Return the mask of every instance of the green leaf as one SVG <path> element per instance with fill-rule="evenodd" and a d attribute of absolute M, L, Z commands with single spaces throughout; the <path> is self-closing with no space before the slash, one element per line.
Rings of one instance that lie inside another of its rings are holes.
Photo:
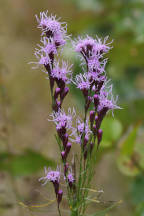
<path fill-rule="evenodd" d="M 120 136 L 122 132 L 122 125 L 119 120 L 108 117 L 103 120 L 101 128 L 102 128 L 103 132 L 103 137 L 101 145 L 101 147 L 110 147 L 114 141 L 118 140 L 118 139 Z"/>
<path fill-rule="evenodd" d="M 138 130 L 139 129 L 139 125 L 137 125 L 131 129 L 128 133 L 128 134 L 124 140 L 121 144 L 122 148 L 121 146 L 121 154 L 123 155 L 127 155 L 127 156 L 132 154 L 134 149 L 135 144 Z"/>
<path fill-rule="evenodd" d="M 45 157 L 38 153 L 31 150 L 27 150 L 24 154 L 18 155 L 11 154 L 9 153 L 0 153 L 0 170 L 8 171 L 9 172 L 14 176 L 26 176 L 36 172 L 43 168 L 45 166 L 55 166 L 55 162 L 53 160 L 45 158 Z"/>
<path fill-rule="evenodd" d="M 142 168 L 144 172 L 144 143 L 143 142 L 141 143 L 136 143 L 135 150 L 136 154 L 138 159 L 139 165 L 141 168 L 141 170 Z M 143 139 L 143 137 L 141 137 L 141 142 Z M 144 131 L 143 132 L 144 134 Z"/>
<path fill-rule="evenodd" d="M 131 128 L 125 136 L 124 138 L 120 144 L 120 153 L 118 158 L 117 161 L 118 166 L 121 172 L 125 175 L 131 176 L 135 176 L 139 174 L 140 170 L 139 169 L 135 163 L 133 159 L 134 154 L 134 150 L 136 143 L 137 133 L 139 128 L 139 124 L 138 123 L 135 127 Z"/>
<path fill-rule="evenodd" d="M 137 176 L 134 180 L 133 184 L 132 185 L 131 195 L 132 201 L 134 204 L 138 204 L 143 202 L 144 204 L 144 177 L 142 174 L 141 176 Z"/>

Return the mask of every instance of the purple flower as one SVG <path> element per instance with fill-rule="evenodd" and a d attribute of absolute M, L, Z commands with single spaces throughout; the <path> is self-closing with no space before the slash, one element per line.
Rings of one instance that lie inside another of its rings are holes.
<path fill-rule="evenodd" d="M 107 85 L 108 81 L 109 82 L 108 80 L 107 83 L 104 84 L 101 89 L 100 92 L 99 98 L 98 113 L 99 113 L 104 109 L 108 110 L 107 111 L 109 110 L 120 109 L 120 107 L 116 105 L 117 99 L 118 99 L 116 96 L 115 100 L 112 93 L 112 85 L 108 86 Z"/>
<path fill-rule="evenodd" d="M 96 72 L 97 74 L 101 74 L 105 72 L 105 66 L 107 62 L 107 59 L 101 60 L 103 59 L 99 59 L 98 57 L 92 56 L 94 57 L 89 58 L 87 62 L 88 66 L 88 70 L 90 70 L 87 72 Z"/>
<path fill-rule="evenodd" d="M 53 119 L 48 121 L 52 121 L 56 124 L 56 128 L 59 129 L 60 129 L 64 126 L 66 127 L 64 128 L 71 129 L 72 127 L 72 121 L 76 114 L 74 109 L 74 107 L 72 111 L 70 107 L 68 110 L 68 114 L 65 114 L 64 110 L 59 110 L 58 112 L 54 112 L 50 115 L 52 118 Z"/>
<path fill-rule="evenodd" d="M 71 188 L 74 186 L 75 179 L 73 175 L 72 171 L 68 173 L 67 177 L 70 189 Z"/>
<path fill-rule="evenodd" d="M 62 200 L 63 193 L 64 192 L 60 189 L 57 194 L 57 198 L 58 206 Z"/>
<path fill-rule="evenodd" d="M 67 30 L 67 27 L 65 23 L 59 22 L 59 19 L 56 19 L 56 16 L 50 15 L 52 16 L 48 16 L 48 11 L 44 12 L 40 12 L 40 19 L 36 14 L 36 18 L 38 23 L 38 29 L 39 27 L 42 31 L 42 35 L 47 34 L 45 35 L 49 38 L 53 38 L 53 39 L 55 42 L 56 47 L 61 46 L 65 44 L 65 39 L 67 38 L 66 34 Z"/>
<path fill-rule="evenodd" d="M 108 43 L 107 42 L 107 41 L 109 37 L 107 37 L 109 36 L 105 37 L 103 41 L 101 41 L 103 40 L 97 37 L 96 38 L 95 52 L 99 54 L 100 52 L 100 54 L 105 53 L 106 53 L 113 47 L 110 47 L 110 45 L 112 42 L 112 41 Z"/>
<path fill-rule="evenodd" d="M 64 61 L 63 60 L 62 65 L 60 68 L 60 64 L 59 62 L 55 62 L 54 67 L 51 72 L 51 76 L 59 81 L 61 80 L 65 83 L 67 83 L 67 84 L 71 82 L 72 78 L 71 79 L 72 73 L 72 69 L 71 71 L 72 65 L 68 66 L 68 63 Z"/>
<path fill-rule="evenodd" d="M 42 40 L 41 41 L 42 45 L 39 45 L 38 43 L 39 50 L 37 47 L 36 49 L 36 53 L 40 54 L 38 53 L 44 53 L 50 55 L 48 54 L 54 53 L 52 54 L 57 54 L 57 51 L 54 41 L 47 38 L 48 37 L 44 37 L 40 39 Z"/>
<path fill-rule="evenodd" d="M 74 83 L 77 87 L 78 88 L 81 90 L 89 90 L 91 85 L 90 79 L 89 78 L 89 74 L 87 73 L 82 74 L 76 75 L 74 82 L 73 80 Z"/>
<path fill-rule="evenodd" d="M 41 181 L 45 181 L 43 185 L 47 184 L 48 181 L 49 183 L 49 181 L 53 183 L 57 183 L 55 182 L 59 183 L 60 179 L 60 174 L 61 176 L 60 172 L 60 168 L 59 170 L 58 166 L 56 171 L 51 170 L 51 168 L 48 168 L 48 170 L 45 168 L 44 172 L 45 170 L 45 177 L 41 177 L 39 180 L 39 181 L 43 180 Z"/>
<path fill-rule="evenodd" d="M 72 172 L 69 172 L 67 176 L 69 184 L 70 183 L 74 183 L 75 180 L 73 175 Z"/>
<path fill-rule="evenodd" d="M 80 36 L 76 42 L 74 42 L 74 47 L 76 52 L 82 53 L 83 55 L 86 59 L 92 57 L 90 56 L 94 56 L 98 55 L 100 56 L 104 53 L 106 53 L 112 48 L 108 45 L 110 45 L 110 43 L 106 43 L 108 38 L 108 37 L 105 38 L 103 42 L 100 38 L 96 37 L 96 39 L 91 38 L 93 37 L 87 36 L 84 39 L 82 38 Z"/>
<path fill-rule="evenodd" d="M 37 65 L 31 68 L 36 69 L 40 67 L 38 66 L 44 65 L 46 68 L 46 66 L 51 64 L 51 61 L 48 54 L 45 54 L 45 55 L 41 53 L 35 52 L 35 55 L 38 60 L 37 62 L 30 62 L 30 64 L 34 64 Z"/>
<path fill-rule="evenodd" d="M 90 135 L 92 132 L 90 129 L 89 122 L 89 121 L 88 117 L 85 123 L 85 126 L 81 119 L 77 119 L 76 122 L 76 128 L 77 129 L 73 128 L 73 133 L 71 134 L 75 137 L 74 138 L 72 141 L 77 143 L 80 144 L 81 144 L 82 135 L 85 134 L 85 137 L 88 141 L 90 136 Z"/>

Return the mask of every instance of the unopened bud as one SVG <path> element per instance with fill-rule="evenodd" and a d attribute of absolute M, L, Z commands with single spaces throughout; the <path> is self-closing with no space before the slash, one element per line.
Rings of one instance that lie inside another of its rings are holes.
<path fill-rule="evenodd" d="M 70 151 L 71 147 L 71 143 L 69 141 L 66 146 L 66 154 L 67 156 Z"/>
<path fill-rule="evenodd" d="M 61 102 L 63 100 L 68 93 L 69 92 L 69 88 L 67 87 L 65 87 L 60 96 Z"/>
<path fill-rule="evenodd" d="M 96 109 L 99 103 L 99 97 L 96 93 L 94 96 L 94 101 L 95 107 Z"/>
<path fill-rule="evenodd" d="M 55 90 L 54 97 L 56 100 L 61 90 L 60 88 L 56 88 Z"/>
<path fill-rule="evenodd" d="M 84 88 L 83 90 L 82 88 L 82 90 L 84 97 L 87 97 L 88 95 L 88 90 Z"/>
<path fill-rule="evenodd" d="M 57 198 L 58 206 L 62 200 L 63 192 L 62 190 L 59 190 L 57 196 Z"/>
<path fill-rule="evenodd" d="M 68 171 L 69 164 L 67 163 L 65 163 L 64 168 L 64 175 L 66 176 L 67 171 Z"/>
<path fill-rule="evenodd" d="M 97 133 L 98 143 L 98 147 L 100 143 L 102 139 L 102 136 L 103 132 L 100 128 Z"/>
<path fill-rule="evenodd" d="M 63 144 L 65 150 L 66 146 L 66 145 L 68 141 L 68 135 L 69 134 L 65 133 L 62 139 L 63 139 Z"/>
<path fill-rule="evenodd" d="M 92 97 L 90 96 L 88 96 L 86 102 L 85 109 L 88 110 L 92 100 Z"/>

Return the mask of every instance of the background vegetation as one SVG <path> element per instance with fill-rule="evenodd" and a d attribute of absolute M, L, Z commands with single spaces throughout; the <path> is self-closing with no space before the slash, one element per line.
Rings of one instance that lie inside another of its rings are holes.
<path fill-rule="evenodd" d="M 62 21 L 66 21 L 68 25 L 68 33 L 74 37 L 85 34 L 96 35 L 103 37 L 109 34 L 110 40 L 114 38 L 113 48 L 109 55 L 109 62 L 107 66 L 107 71 L 114 84 L 114 92 L 119 95 L 119 104 L 123 109 L 115 112 L 114 118 L 110 114 L 103 124 L 104 132 L 104 136 L 96 166 L 95 178 L 93 182 L 93 187 L 104 191 L 101 204 L 93 203 L 91 209 L 105 208 L 113 201 L 123 200 L 122 204 L 112 210 L 108 215 L 127 216 L 144 216 L 144 127 L 143 123 L 144 117 L 144 37 L 144 0 L 43 0 L 39 1 L 33 0 L 1 0 L 0 3 L 0 215 L 4 216 L 23 215 L 57 215 L 55 208 L 55 202 L 47 207 L 48 200 L 54 199 L 48 184 L 45 188 L 40 185 L 38 178 L 43 175 L 43 166 L 54 166 L 58 160 L 58 148 L 53 136 L 54 126 L 47 119 L 51 111 L 49 91 L 49 86 L 44 74 L 39 70 L 32 70 L 28 62 L 35 61 L 33 51 L 40 38 L 40 32 L 36 27 L 37 24 L 34 15 L 44 10 L 62 17 Z M 65 107 L 73 105 L 76 106 L 77 113 L 82 111 L 82 101 L 81 96 L 71 85 L 71 100 L 67 98 L 65 102 Z M 63 57 L 74 63 L 74 73 L 80 72 L 79 61 L 73 51 L 69 51 L 70 44 L 68 44 L 63 53 Z M 63 209 L 67 205 L 63 203 Z"/>

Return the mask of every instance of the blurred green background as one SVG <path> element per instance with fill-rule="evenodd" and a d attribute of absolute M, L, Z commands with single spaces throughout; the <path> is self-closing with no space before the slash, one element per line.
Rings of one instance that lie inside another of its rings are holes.
<path fill-rule="evenodd" d="M 32 70 L 28 62 L 35 61 L 33 53 L 34 49 L 40 38 L 40 31 L 36 28 L 37 24 L 34 15 L 42 11 L 48 10 L 51 13 L 55 14 L 68 24 L 68 33 L 75 37 L 88 34 L 95 36 L 103 37 L 107 35 L 114 40 L 112 50 L 108 56 L 107 72 L 108 76 L 112 79 L 114 87 L 114 93 L 119 95 L 119 105 L 124 109 L 114 112 L 114 119 L 110 113 L 103 123 L 104 136 L 96 166 L 95 176 L 92 187 L 105 190 L 102 200 L 106 202 L 99 204 L 93 203 L 90 210 L 93 212 L 100 208 L 104 209 L 112 201 L 124 200 L 122 204 L 112 210 L 107 216 L 144 216 L 144 127 L 143 123 L 144 117 L 144 0 L 43 0 L 39 1 L 33 0 L 0 0 L 0 215 L 4 216 L 51 215 L 57 215 L 54 203 L 48 206 L 45 206 L 49 199 L 54 199 L 50 186 L 42 187 L 38 181 L 38 178 L 43 175 L 43 166 L 54 166 L 59 160 L 59 155 L 57 146 L 54 136 L 54 125 L 47 120 L 51 111 L 51 104 L 48 81 L 45 78 L 45 74 L 38 70 Z M 82 95 L 71 86 L 71 92 L 64 105 L 66 109 L 69 106 L 75 106 L 77 112 L 83 111 L 82 102 Z M 69 51 L 70 45 L 69 43 L 63 51 L 63 58 L 67 59 L 74 64 L 73 70 L 75 74 L 80 71 L 79 61 L 73 51 Z M 41 207 L 31 207 L 31 205 L 41 205 Z M 62 206 L 64 210 L 66 206 L 64 202 Z M 68 215 L 64 211 L 62 215 Z"/>

